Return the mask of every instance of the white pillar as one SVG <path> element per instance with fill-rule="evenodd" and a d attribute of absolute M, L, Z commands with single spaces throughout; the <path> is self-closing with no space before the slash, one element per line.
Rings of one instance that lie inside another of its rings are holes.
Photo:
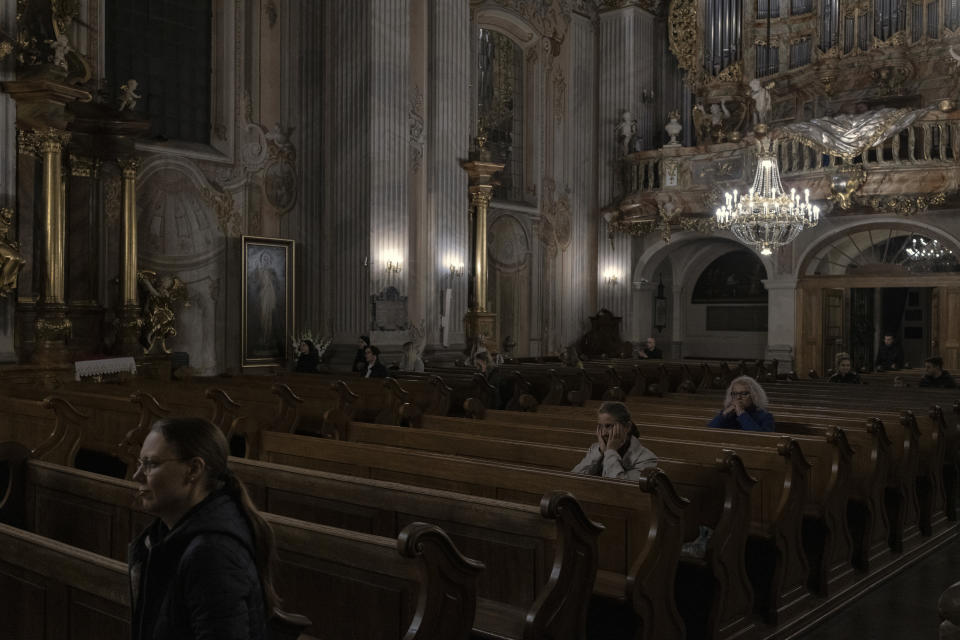
<path fill-rule="evenodd" d="M 795 351 L 796 321 L 796 295 L 797 279 L 788 277 L 773 279 L 768 279 L 762 281 L 768 292 L 768 333 L 766 355 L 766 359 L 777 359 L 779 363 L 779 371 L 784 372 L 793 370 Z"/>

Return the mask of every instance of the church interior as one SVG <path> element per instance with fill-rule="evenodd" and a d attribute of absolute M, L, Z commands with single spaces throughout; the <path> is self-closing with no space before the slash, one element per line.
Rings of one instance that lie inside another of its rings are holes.
<path fill-rule="evenodd" d="M 0 0 L 0 444 L 0 640 L 138 637 L 126 546 L 158 515 L 134 504 L 150 425 L 177 416 L 203 416 L 219 428 L 229 446 L 231 469 L 275 533 L 281 606 L 268 613 L 269 637 L 294 639 L 741 640 L 850 637 L 960 639 L 960 564 L 955 560 L 960 476 L 960 399 L 951 375 L 960 365 L 960 0 Z M 627 469 L 635 444 L 654 452 L 654 465 Z M 571 472 L 579 459 L 599 446 L 593 472 Z M 767 413 L 772 429 L 741 419 Z"/>

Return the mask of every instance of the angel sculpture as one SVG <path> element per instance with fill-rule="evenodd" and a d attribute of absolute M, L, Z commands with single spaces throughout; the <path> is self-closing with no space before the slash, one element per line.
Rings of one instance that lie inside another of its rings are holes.
<path fill-rule="evenodd" d="M 426 341 L 425 321 L 422 321 L 419 327 L 415 325 L 411 327 L 410 332 L 411 340 L 405 343 L 402 348 L 402 355 L 399 367 L 401 371 L 423 372 L 425 367 L 421 357 L 425 347 Z"/>
<path fill-rule="evenodd" d="M 161 276 L 150 270 L 138 271 L 138 280 L 147 292 L 147 298 L 143 307 L 143 334 L 140 341 L 144 344 L 144 354 L 160 353 L 168 354 L 172 351 L 166 346 L 165 339 L 178 335 L 174 325 L 175 315 L 172 309 L 175 303 L 186 297 L 186 285 L 177 276 Z"/>
<path fill-rule="evenodd" d="M 622 152 L 625 156 L 631 152 L 631 146 L 637 134 L 637 124 L 631 113 L 625 110 L 621 114 L 621 119 L 618 123 L 615 128 L 618 135 L 618 141 L 621 146 Z"/>
<path fill-rule="evenodd" d="M 65 33 L 61 33 L 53 40 L 45 41 L 50 45 L 52 52 L 52 63 L 56 66 L 66 69 L 68 68 L 66 56 L 69 52 L 73 50 Z"/>
<path fill-rule="evenodd" d="M 20 252 L 18 243 L 8 239 L 13 216 L 13 210 L 9 208 L 0 208 L 0 298 L 4 298 L 15 289 L 20 271 L 27 262 Z"/>
<path fill-rule="evenodd" d="M 118 110 L 122 111 L 129 108 L 132 112 L 135 109 L 137 101 L 142 98 L 141 94 L 136 93 L 136 89 L 138 88 L 138 81 L 134 79 L 130 79 L 123 85 L 121 85 L 121 102 Z"/>

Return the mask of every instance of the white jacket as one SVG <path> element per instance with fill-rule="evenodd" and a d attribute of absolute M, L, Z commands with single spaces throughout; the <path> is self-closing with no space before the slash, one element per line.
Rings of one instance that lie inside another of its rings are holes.
<path fill-rule="evenodd" d="M 575 473 L 636 481 L 640 479 L 644 469 L 655 467 L 658 461 L 657 455 L 642 445 L 636 437 L 630 435 L 630 446 L 622 457 L 614 450 L 607 450 L 601 454 L 599 442 L 592 444 L 584 458 L 571 470 Z"/>

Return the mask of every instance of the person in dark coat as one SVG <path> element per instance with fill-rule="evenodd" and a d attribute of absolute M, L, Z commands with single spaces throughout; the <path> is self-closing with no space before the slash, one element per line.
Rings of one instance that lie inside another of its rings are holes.
<path fill-rule="evenodd" d="M 768 402 L 765 392 L 756 380 L 748 376 L 741 376 L 734 379 L 728 388 L 726 396 L 727 402 L 724 409 L 709 422 L 709 427 L 771 432 L 775 430 L 775 422 L 773 416 L 766 409 Z"/>
<path fill-rule="evenodd" d="M 372 345 L 365 348 L 365 360 L 367 366 L 363 373 L 363 377 L 368 378 L 384 378 L 388 376 L 388 372 L 385 366 L 379 360 L 380 351 L 378 347 Z"/>
<path fill-rule="evenodd" d="M 138 507 L 158 518 L 131 543 L 128 556 L 132 601 L 132 640 L 267 640 L 267 621 L 278 601 L 273 582 L 276 555 L 272 530 L 253 505 L 243 485 L 227 467 L 228 445 L 220 429 L 200 417 L 157 420 L 144 441 L 134 479 L 140 486 L 137 496 Z"/>
<path fill-rule="evenodd" d="M 862 384 L 859 374 L 852 370 L 852 361 L 848 358 L 842 358 L 838 360 L 837 371 L 827 380 L 832 383 Z"/>
<path fill-rule="evenodd" d="M 370 346 L 370 339 L 368 336 L 362 335 L 359 341 L 359 346 L 357 350 L 352 368 L 352 371 L 364 373 L 367 367 L 367 363 L 365 354 L 365 350 Z"/>
<path fill-rule="evenodd" d="M 956 388 L 956 382 L 951 374 L 943 369 L 943 360 L 939 357 L 932 357 L 925 360 L 925 374 L 921 379 L 919 383 L 919 387 L 938 388 Z"/>
<path fill-rule="evenodd" d="M 656 346 L 656 339 L 652 337 L 647 337 L 644 348 L 639 351 L 638 357 L 642 359 L 663 359 L 662 350 Z"/>
<path fill-rule="evenodd" d="M 887 370 L 898 370 L 903 368 L 904 364 L 904 357 L 902 349 L 899 344 L 895 343 L 893 334 L 885 334 L 883 343 L 879 346 L 875 362 L 875 367 L 878 371 Z"/>
<path fill-rule="evenodd" d="M 299 349 L 299 354 L 296 363 L 295 372 L 302 373 L 317 373 L 317 368 L 320 362 L 319 352 L 313 342 L 307 339 L 300 342 Z"/>

